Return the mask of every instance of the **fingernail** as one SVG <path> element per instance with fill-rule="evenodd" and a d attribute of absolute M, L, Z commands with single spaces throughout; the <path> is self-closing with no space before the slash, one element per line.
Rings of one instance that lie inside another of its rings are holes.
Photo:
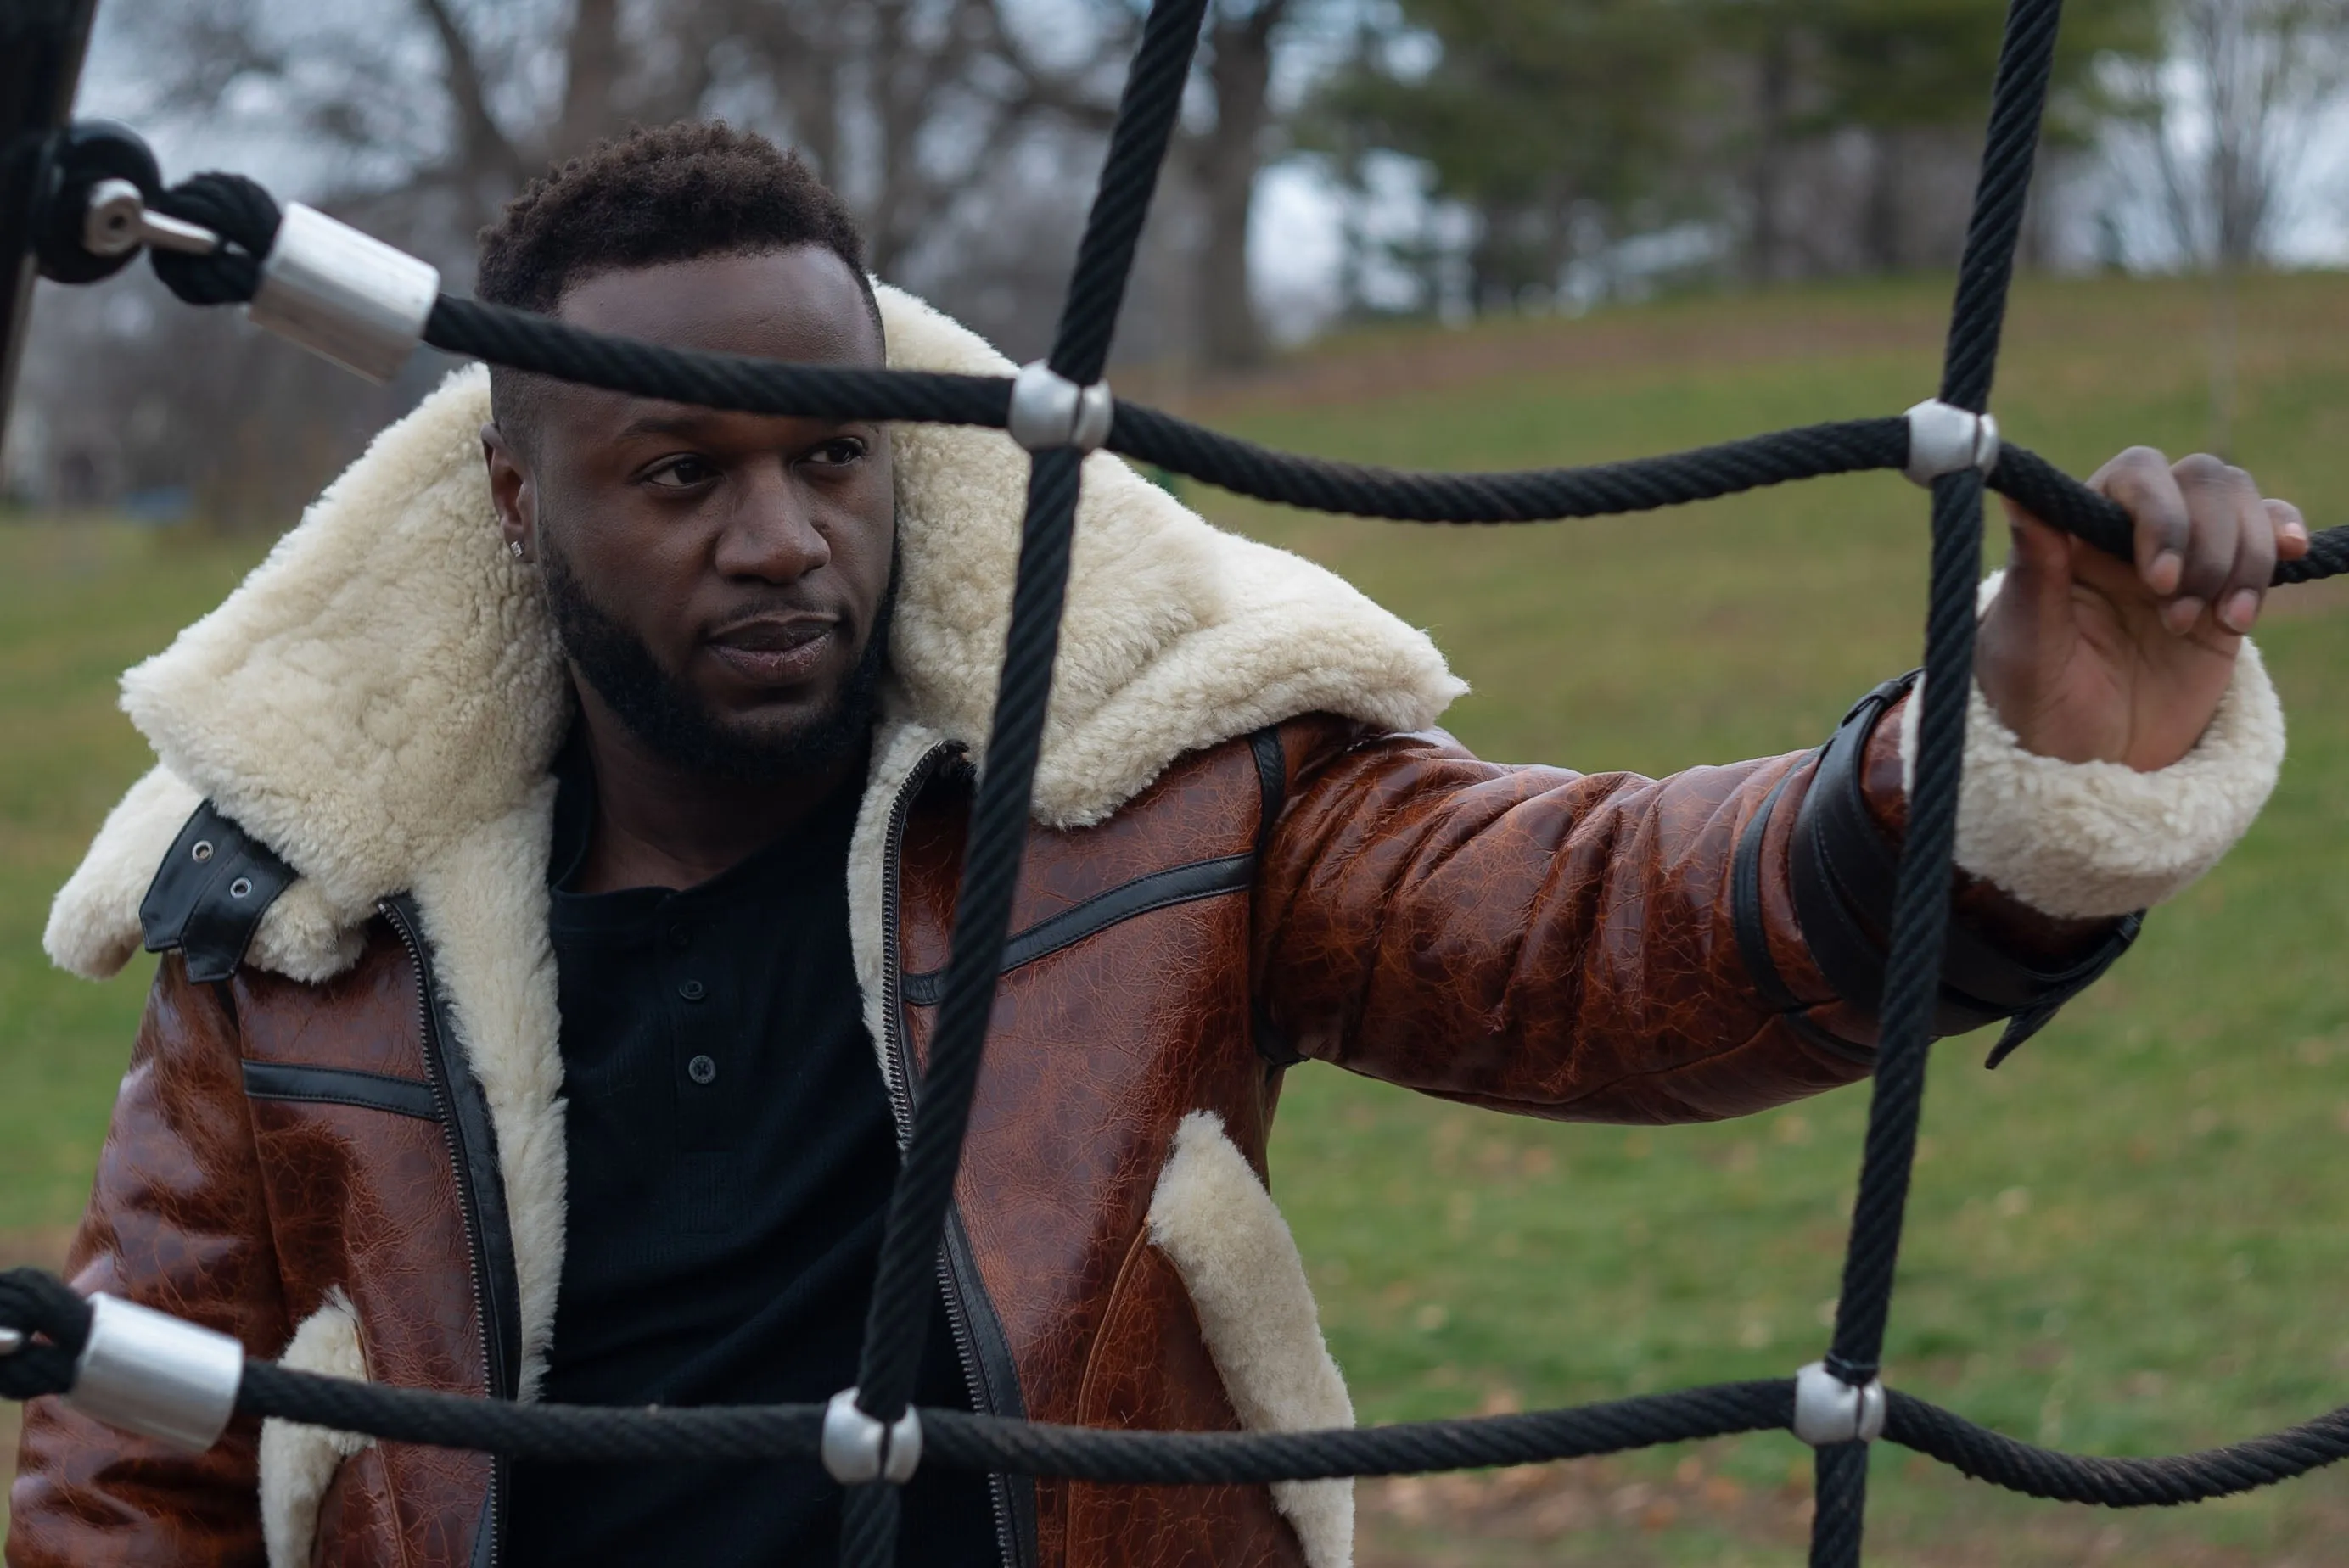
<path fill-rule="evenodd" d="M 2190 631 L 2198 621 L 2205 606 L 2203 601 L 2196 597 L 2188 596 L 2173 600 L 2164 612 L 2164 622 L 2174 634 L 2183 634 Z"/>
<path fill-rule="evenodd" d="M 2284 525 L 2282 531 L 2285 538 L 2295 542 L 2305 543 L 2309 538 L 2308 531 L 2302 522 L 2296 521 L 2291 521 Z"/>
<path fill-rule="evenodd" d="M 2182 556 L 2178 551 L 2163 550 L 2154 557 L 2149 573 L 2149 583 L 2158 592 L 2166 592 L 2175 584 L 2182 569 Z"/>
<path fill-rule="evenodd" d="M 2261 602 L 2260 596 L 2254 590 L 2243 589 L 2230 597 L 2220 614 L 2220 619 L 2230 629 L 2240 634 L 2249 632 L 2256 620 Z"/>

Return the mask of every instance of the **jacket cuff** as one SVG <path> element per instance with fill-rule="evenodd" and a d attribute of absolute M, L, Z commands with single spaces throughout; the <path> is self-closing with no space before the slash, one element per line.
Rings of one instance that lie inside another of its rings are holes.
<path fill-rule="evenodd" d="M 1957 865 L 2045 914 L 2098 920 L 2138 911 L 2172 897 L 2216 864 L 2254 820 L 2275 785 L 2286 746 L 2282 711 L 2257 649 L 2248 638 L 2241 644 L 2231 679 L 2209 727 L 2186 758 L 2150 774 L 2114 762 L 2068 763 L 2029 752 L 1997 716 L 1977 682 L 1971 688 L 1955 851 Z M 1911 699 L 1901 717 L 1900 747 L 1904 784 L 1912 785 L 1920 702 Z M 1999 588 L 2002 573 L 1986 580 L 1979 603 L 1986 609 Z"/>

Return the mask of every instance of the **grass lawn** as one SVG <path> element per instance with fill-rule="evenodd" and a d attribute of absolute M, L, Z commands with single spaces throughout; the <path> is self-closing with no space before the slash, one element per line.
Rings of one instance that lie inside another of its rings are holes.
<path fill-rule="evenodd" d="M 2336 957 L 2349 933 L 2349 716 L 2324 676 L 2349 665 L 2349 595 L 2288 590 L 2260 635 L 2292 717 L 2292 753 L 2275 803 L 2230 863 L 2168 909 L 2106 983 L 1994 1076 L 1979 1070 L 1984 1040 L 1954 1043 L 1937 1060 L 1889 1356 L 1894 1381 L 2020 1436 L 2100 1452 L 2147 1453 L 2235 1439 L 2349 1401 L 2349 988 Z M 1653 1130 L 1534 1124 L 1446 1107 L 1311 1067 L 1290 1076 L 1272 1168 L 1366 1420 L 1527 1406 L 1786 1372 L 1823 1349 L 1866 1101 L 1857 1089 L 1734 1125 Z M 1836 480 L 1651 516 L 1510 529 L 1444 530 L 1301 516 L 1192 490 L 1214 518 L 1323 560 L 1435 635 L 1475 687 L 1449 722 L 1489 756 L 1650 772 L 1813 744 L 1859 691 L 1917 660 L 1925 527 L 1923 496 L 1895 477 Z M 1670 449 L 1809 420 L 1898 410 L 1933 387 L 1946 285 L 1919 284 L 1663 304 L 1582 321 L 1358 336 L 1193 408 L 1283 447 L 1451 469 L 1566 463 Z M 141 996 L 142 973 L 98 988 L 51 975 L 36 952 L 47 897 L 145 752 L 109 702 L 113 675 L 219 598 L 260 547 L 98 529 L 0 529 L 0 1253 L 49 1254 L 78 1209 Z M 1773 1435 L 1596 1465 L 1365 1489 L 1365 1563 L 1799 1563 L 1806 1449 Z M 1996 404 L 2008 434 L 2081 473 L 2129 439 L 2185 450 L 2204 439 L 2201 296 L 2186 284 L 2028 282 L 2017 294 Z M 2240 1501 L 2149 1515 L 2108 1515 L 2006 1499 L 1889 1449 L 1878 1457 L 1871 1537 L 1878 1562 L 2316 1563 L 2349 1517 L 2349 1476 L 2326 1475 Z M 2247 289 L 2238 459 L 2323 523 L 2349 518 L 2349 279 L 2305 276 Z"/>

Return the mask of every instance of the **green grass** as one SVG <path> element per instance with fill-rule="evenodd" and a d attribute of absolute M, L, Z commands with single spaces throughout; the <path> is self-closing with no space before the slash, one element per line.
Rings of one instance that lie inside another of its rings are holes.
<path fill-rule="evenodd" d="M 2114 975 L 1996 1075 L 1979 1070 L 1982 1040 L 1950 1046 L 1937 1060 L 1889 1356 L 1895 1381 L 2021 1436 L 2110 1453 L 2147 1453 L 2240 1437 L 2349 1400 L 2349 992 L 2339 960 L 2349 925 L 2349 713 L 2326 677 L 2349 663 L 2349 601 L 2319 589 L 2286 598 L 2261 637 L 2292 717 L 2292 753 L 2275 803 L 2229 863 L 2161 915 Z M 1783 1375 L 1823 1348 L 1866 1100 L 1857 1089 L 1733 1125 L 1644 1130 L 1539 1124 L 1469 1112 L 1310 1067 L 1292 1073 L 1272 1154 L 1274 1184 L 1315 1275 L 1331 1342 L 1369 1420 L 1599 1398 L 1717 1378 Z M 1921 494 L 1895 478 L 1830 480 L 1651 516 L 1516 529 L 1436 530 L 1302 516 L 1189 491 L 1217 520 L 1319 558 L 1435 635 L 1476 688 L 1448 722 L 1493 757 L 1656 771 L 1814 743 L 1857 693 L 1917 658 L 1925 521 Z M 1361 337 L 1202 410 L 1218 423 L 1284 447 L 1454 469 L 1570 462 L 1668 449 L 1803 421 L 1897 410 L 1932 388 L 1945 285 L 1919 284 L 1675 303 L 1576 322 Z M 48 973 L 36 950 L 47 899 L 145 752 L 109 702 L 113 676 L 216 600 L 259 548 L 112 531 L 13 528 L 0 542 L 0 1232 L 55 1232 L 77 1212 L 140 1005 L 144 970 L 98 988 Z M 2131 439 L 2188 450 L 2204 438 L 2201 296 L 2186 284 L 2028 283 L 2016 299 L 1996 403 L 2008 433 L 2079 473 Z M 2127 1518 L 2005 1500 L 1893 1451 L 1879 1457 L 1871 1537 L 1880 1562 L 2314 1563 L 2349 1510 L 2349 1479 L 2327 1475 L 2238 1503 Z M 1423 1526 L 1380 1511 L 1371 1550 L 1464 1563 L 1799 1563 L 1787 1491 L 1804 1450 L 1769 1436 L 1604 1467 L 1616 1505 L 1580 1524 L 1464 1542 L 1458 1509 Z M 2349 278 L 2272 279 L 2246 291 L 2240 459 L 2323 522 L 2349 518 Z"/>

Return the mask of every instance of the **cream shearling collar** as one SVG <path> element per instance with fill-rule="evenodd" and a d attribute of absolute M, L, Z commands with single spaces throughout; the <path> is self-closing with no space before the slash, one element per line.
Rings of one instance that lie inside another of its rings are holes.
<path fill-rule="evenodd" d="M 250 960 L 307 980 L 348 962 L 354 928 L 475 830 L 528 808 L 568 721 L 571 700 L 535 573 L 507 559 L 493 525 L 476 432 L 488 415 L 487 372 L 470 366 L 378 437 L 226 602 L 124 678 L 122 704 L 161 762 L 119 806 L 53 910 L 47 946 L 62 967 L 94 976 L 114 973 L 138 946 L 137 900 L 186 814 L 204 797 L 270 845 L 300 873 L 266 922 Z M 1306 712 L 1325 709 L 1397 729 L 1426 727 L 1462 689 L 1432 644 L 1331 574 L 1290 554 L 1216 530 L 1106 453 L 1087 460 L 1066 619 L 1034 799 L 1038 821 L 1066 828 L 1105 819 L 1180 754 Z M 1026 456 L 999 431 L 906 425 L 893 432 L 905 552 L 886 703 L 891 717 L 979 749 L 988 724 L 1006 623 L 1025 485 Z M 1012 366 L 975 335 L 909 295 L 879 290 L 893 366 L 1000 375 Z"/>

